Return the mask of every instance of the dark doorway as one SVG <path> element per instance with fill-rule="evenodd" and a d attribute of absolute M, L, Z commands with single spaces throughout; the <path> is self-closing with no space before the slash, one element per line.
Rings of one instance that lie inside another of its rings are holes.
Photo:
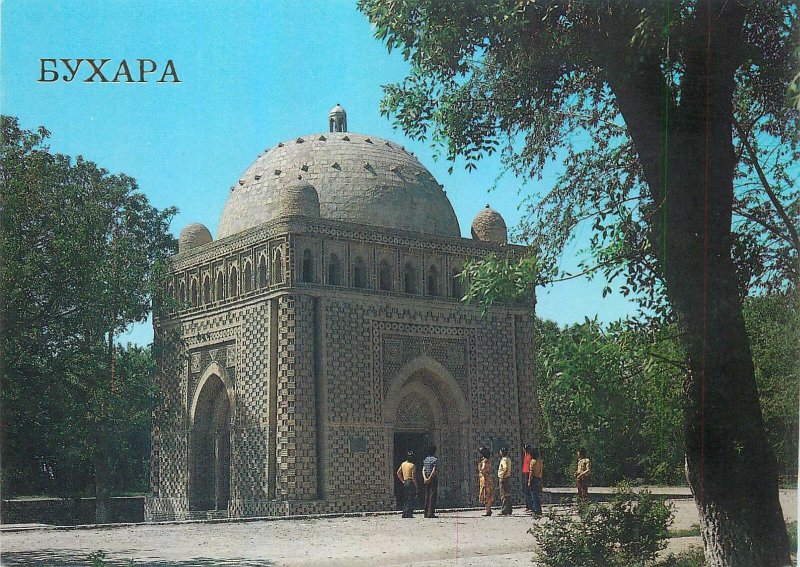
<path fill-rule="evenodd" d="M 205 384 L 198 400 L 192 434 L 192 460 L 190 492 L 190 510 L 227 510 L 230 493 L 230 404 L 224 384 L 217 376 L 212 376 Z"/>
<path fill-rule="evenodd" d="M 407 451 L 410 450 L 414 452 L 413 462 L 415 463 L 417 471 L 417 484 L 422 491 L 422 475 L 421 471 L 422 463 L 427 451 L 431 444 L 431 435 L 427 432 L 400 432 L 394 434 L 394 449 L 392 473 L 394 480 L 394 491 L 397 509 L 402 509 L 405 500 L 404 487 L 397 477 L 396 472 L 401 464 L 406 458 Z M 422 505 L 419 494 L 417 500 L 418 505 Z"/>

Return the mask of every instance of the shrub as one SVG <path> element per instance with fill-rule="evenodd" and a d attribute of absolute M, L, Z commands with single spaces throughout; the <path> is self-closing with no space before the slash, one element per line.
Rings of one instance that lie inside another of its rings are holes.
<path fill-rule="evenodd" d="M 567 515 L 553 511 L 528 531 L 535 537 L 541 563 L 548 567 L 630 567 L 642 565 L 653 560 L 658 552 L 666 546 L 668 528 L 672 521 L 672 508 L 660 499 L 645 491 L 634 493 L 628 484 L 619 484 L 609 504 L 580 504 L 577 515 Z"/>

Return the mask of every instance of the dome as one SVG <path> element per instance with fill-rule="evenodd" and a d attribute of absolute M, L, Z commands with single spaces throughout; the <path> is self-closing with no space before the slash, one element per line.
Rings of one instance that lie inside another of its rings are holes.
<path fill-rule="evenodd" d="M 325 132 L 301 137 L 281 143 L 262 154 L 245 172 L 230 192 L 219 223 L 218 238 L 226 237 L 276 218 L 281 214 L 282 197 L 299 176 L 317 191 L 321 218 L 456 237 L 460 236 L 459 225 L 452 207 L 444 192 L 432 175 L 417 159 L 397 144 L 372 136 L 347 132 Z"/>
<path fill-rule="evenodd" d="M 507 226 L 502 216 L 487 204 L 485 208 L 474 217 L 471 228 L 472 237 L 479 240 L 501 244 L 507 244 Z"/>
<path fill-rule="evenodd" d="M 306 181 L 301 178 L 287 184 L 283 191 L 279 197 L 279 207 L 281 216 L 300 215 L 316 217 L 320 217 L 320 207 L 319 198 L 316 189 Z"/>
<path fill-rule="evenodd" d="M 179 237 L 179 253 L 183 253 L 202 245 L 212 242 L 212 237 L 210 231 L 203 224 L 197 223 L 190 223 L 181 230 Z"/>

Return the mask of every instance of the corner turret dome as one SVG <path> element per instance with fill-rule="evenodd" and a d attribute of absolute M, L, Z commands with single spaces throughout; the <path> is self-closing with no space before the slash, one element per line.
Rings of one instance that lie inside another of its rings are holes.
<path fill-rule="evenodd" d="M 479 240 L 499 244 L 506 244 L 508 240 L 507 229 L 506 223 L 500 214 L 494 210 L 487 204 L 485 208 L 476 215 L 472 222 L 471 231 L 472 237 Z"/>
<path fill-rule="evenodd" d="M 197 223 L 190 223 L 181 230 L 179 237 L 179 253 L 183 253 L 213 241 L 210 231 L 203 224 Z"/>
<path fill-rule="evenodd" d="M 280 195 L 279 200 L 280 216 L 300 215 L 314 217 L 320 217 L 320 204 L 318 195 L 316 189 L 309 183 L 301 177 L 287 184 Z"/>

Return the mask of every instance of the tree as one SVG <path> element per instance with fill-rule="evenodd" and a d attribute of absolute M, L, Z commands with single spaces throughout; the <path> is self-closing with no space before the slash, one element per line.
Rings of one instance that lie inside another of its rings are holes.
<path fill-rule="evenodd" d="M 685 372 L 673 329 L 666 328 L 654 333 L 645 333 L 623 321 L 613 323 L 604 328 L 595 320 L 587 321 L 560 329 L 552 321 L 537 321 L 535 338 L 537 347 L 537 398 L 542 409 L 543 447 L 546 457 L 547 483 L 558 484 L 571 483 L 575 465 L 575 453 L 579 447 L 588 448 L 592 460 L 593 480 L 603 485 L 612 485 L 624 479 L 642 479 L 647 482 L 668 483 L 680 480 L 684 460 L 680 434 L 681 411 L 679 407 L 680 379 Z"/>
<path fill-rule="evenodd" d="M 167 228 L 175 209 L 159 211 L 151 206 L 130 176 L 110 174 L 90 161 L 51 153 L 44 143 L 49 134 L 43 127 L 35 132 L 22 129 L 15 118 L 3 116 L 2 212 L 0 242 L 2 298 L 3 422 L 3 450 L 4 478 L 10 482 L 31 472 L 46 482 L 69 478 L 89 460 L 92 464 L 99 523 L 107 520 L 111 469 L 109 461 L 114 423 L 131 418 L 131 400 L 123 398 L 126 384 L 115 371 L 116 349 L 114 339 L 134 321 L 144 321 L 163 285 L 164 261 L 176 248 Z M 124 365 L 130 363 L 131 352 L 122 355 Z"/>
<path fill-rule="evenodd" d="M 502 148 L 508 166 L 515 172 L 534 179 L 558 150 L 565 153 L 564 176 L 536 209 L 531 231 L 543 230 L 534 245 L 544 265 L 558 254 L 580 224 L 589 222 L 595 231 L 591 249 L 609 277 L 624 275 L 627 290 L 645 293 L 645 307 L 674 317 L 683 338 L 687 367 L 683 403 L 687 475 L 700 513 L 706 558 L 711 565 L 783 565 L 789 562 L 789 548 L 778 498 L 775 458 L 769 446 L 759 405 L 752 356 L 742 314 L 741 259 L 732 226 L 735 204 L 734 184 L 741 159 L 734 141 L 735 124 L 755 123 L 737 115 L 750 97 L 767 116 L 773 138 L 797 150 L 790 125 L 796 114 L 785 101 L 793 61 L 788 39 L 797 31 L 797 7 L 790 2 L 746 3 L 733 1 L 603 2 L 479 0 L 449 4 L 435 0 L 361 0 L 359 5 L 389 49 L 399 48 L 412 67 L 404 82 L 387 86 L 383 107 L 410 136 L 445 144 L 448 157 L 465 156 L 468 169 L 482 156 Z"/>
<path fill-rule="evenodd" d="M 800 396 L 799 374 L 800 345 L 800 293 L 795 289 L 788 292 L 748 298 L 744 305 L 744 316 L 752 346 L 757 383 L 769 439 L 777 458 L 779 473 L 788 479 L 797 480 L 799 420 L 796 402 Z"/>

